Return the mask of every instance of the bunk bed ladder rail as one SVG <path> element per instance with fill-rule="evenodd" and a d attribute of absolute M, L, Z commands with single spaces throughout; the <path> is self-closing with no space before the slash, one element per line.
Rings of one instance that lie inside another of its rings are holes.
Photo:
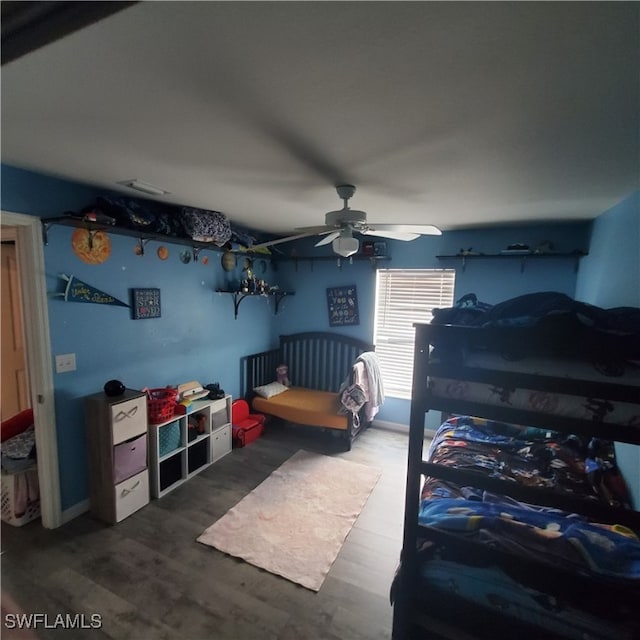
<path fill-rule="evenodd" d="M 412 605 L 410 594 L 415 593 L 419 581 L 418 566 L 418 553 L 416 545 L 419 529 L 418 519 L 420 491 L 420 476 L 413 472 L 423 462 L 423 449 L 426 406 L 413 397 L 411 404 L 406 484 L 403 542 L 401 557 L 401 568 L 397 578 L 396 599 L 394 606 L 392 640 L 404 640 L 409 637 L 411 625 L 411 615 Z M 424 338 L 422 326 L 415 324 L 416 336 L 414 347 L 413 390 L 418 389 L 427 382 L 428 349 L 423 349 L 419 345 L 427 344 Z"/>

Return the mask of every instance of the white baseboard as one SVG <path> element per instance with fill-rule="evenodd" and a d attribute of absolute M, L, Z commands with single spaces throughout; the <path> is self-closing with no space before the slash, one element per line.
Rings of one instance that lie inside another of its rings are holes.
<path fill-rule="evenodd" d="M 89 501 L 88 499 L 75 504 L 75 505 L 61 512 L 61 523 L 64 524 L 89 511 Z"/>
<path fill-rule="evenodd" d="M 409 426 L 405 424 L 379 420 L 373 419 L 371 426 L 375 428 L 379 428 L 399 432 L 408 435 L 409 431 Z M 425 428 L 424 432 L 426 437 L 432 438 L 435 434 L 435 430 L 427 428 Z"/>
<path fill-rule="evenodd" d="M 409 426 L 401 423 L 397 423 L 393 422 L 374 419 L 371 424 L 372 427 L 395 431 L 408 434 L 409 430 Z"/>

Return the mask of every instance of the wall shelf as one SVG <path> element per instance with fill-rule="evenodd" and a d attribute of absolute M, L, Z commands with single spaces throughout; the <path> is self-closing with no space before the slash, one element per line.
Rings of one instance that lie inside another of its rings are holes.
<path fill-rule="evenodd" d="M 297 271 L 300 262 L 309 262 L 313 271 L 313 262 L 322 262 L 331 261 L 336 262 L 337 266 L 340 270 L 345 262 L 351 264 L 355 261 L 369 261 L 374 269 L 375 269 L 378 262 L 391 260 L 390 256 L 376 256 L 354 255 L 346 258 L 336 255 L 323 255 L 321 256 L 279 256 L 274 260 L 278 263 L 283 262 L 294 262 Z"/>
<path fill-rule="evenodd" d="M 275 300 L 275 309 L 274 314 L 278 313 L 280 302 L 286 297 L 295 295 L 295 292 L 291 291 L 271 291 L 267 293 L 254 293 L 231 290 L 217 289 L 216 292 L 219 293 L 229 294 L 233 296 L 234 310 L 234 318 L 237 319 L 238 315 L 238 311 L 240 304 L 245 298 L 252 297 L 259 297 L 268 298 L 273 297 Z"/>
<path fill-rule="evenodd" d="M 134 238 L 139 242 L 141 250 L 140 255 L 144 255 L 144 247 L 150 241 L 188 246 L 192 248 L 194 261 L 198 260 L 199 253 L 204 249 L 222 253 L 230 251 L 238 256 L 250 258 L 254 260 L 259 259 L 271 260 L 278 257 L 273 255 L 259 252 L 230 250 L 210 242 L 203 242 L 195 241 L 187 237 L 170 236 L 165 234 L 101 223 L 66 215 L 41 219 L 43 230 L 43 242 L 47 246 L 49 231 L 53 225 L 87 229 L 92 235 L 99 231 L 103 231 L 117 235 Z"/>
<path fill-rule="evenodd" d="M 308 261 L 311 265 L 318 261 L 335 261 L 340 269 L 345 261 L 349 262 L 366 260 L 370 261 L 374 269 L 379 261 L 387 261 L 391 258 L 387 256 L 374 256 L 356 255 L 346 258 L 335 255 L 309 256 L 287 256 L 275 254 L 268 254 L 260 252 L 232 250 L 217 246 L 213 243 L 195 241 L 186 237 L 180 237 L 114 225 L 101 223 L 69 215 L 41 218 L 44 245 L 48 245 L 49 233 L 51 227 L 56 225 L 77 228 L 86 228 L 90 233 L 90 240 L 96 232 L 101 231 L 117 235 L 134 238 L 139 242 L 140 250 L 140 255 L 144 255 L 145 246 L 150 241 L 156 241 L 162 243 L 168 243 L 186 246 L 192 249 L 194 262 L 198 261 L 199 254 L 204 249 L 221 253 L 231 251 L 239 257 L 244 257 L 254 260 L 271 260 L 272 267 L 276 269 L 278 263 L 295 261 L 297 271 L 299 262 Z"/>
<path fill-rule="evenodd" d="M 520 260 L 520 269 L 523 273 L 526 262 L 530 260 L 543 259 L 571 259 L 575 260 L 575 270 L 578 269 L 579 260 L 589 253 L 578 250 L 573 252 L 559 252 L 537 253 L 532 252 L 522 253 L 518 252 L 510 253 L 484 254 L 465 254 L 437 255 L 436 258 L 440 260 L 449 260 L 453 259 L 462 261 L 462 271 L 465 271 L 468 260 L 504 259 L 511 260 Z"/>

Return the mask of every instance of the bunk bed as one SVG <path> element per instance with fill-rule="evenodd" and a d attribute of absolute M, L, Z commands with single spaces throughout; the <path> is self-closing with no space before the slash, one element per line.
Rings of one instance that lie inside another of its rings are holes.
<path fill-rule="evenodd" d="M 553 342 L 541 327 L 416 325 L 403 547 L 400 564 L 391 589 L 394 640 L 418 638 L 605 638 L 630 640 L 640 638 L 640 512 L 632 510 L 611 455 L 614 442 L 640 445 L 640 367 L 624 358 L 624 335 L 594 336 L 614 342 L 614 350 L 598 349 L 596 362 L 583 358 L 572 340 Z M 429 449 L 428 460 L 423 459 L 425 416 L 430 411 L 441 412 L 441 425 Z M 637 335 L 630 335 L 634 361 Z M 594 459 L 602 466 L 593 470 Z"/>
<path fill-rule="evenodd" d="M 374 345 L 353 337 L 330 332 L 304 332 L 295 334 L 281 335 L 279 347 L 244 357 L 241 363 L 243 375 L 243 395 L 254 411 L 291 423 L 321 428 L 332 432 L 339 436 L 345 449 L 350 450 L 353 442 L 371 423 L 377 407 L 370 408 L 368 380 L 366 372 L 358 374 L 363 364 L 356 362 L 363 354 L 374 351 Z M 357 417 L 351 412 L 342 409 L 340 392 L 345 385 L 359 381 L 365 388 L 367 400 L 357 413 Z M 256 390 L 273 384 L 277 368 L 283 364 L 287 365 L 291 386 L 285 392 L 269 397 L 262 397 L 256 394 Z"/>

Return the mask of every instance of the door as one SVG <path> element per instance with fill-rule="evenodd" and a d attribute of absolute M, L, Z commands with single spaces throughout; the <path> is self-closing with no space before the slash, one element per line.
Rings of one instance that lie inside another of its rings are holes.
<path fill-rule="evenodd" d="M 38 217 L 10 212 L 1 211 L 2 239 L 5 239 L 5 230 L 14 237 L 6 237 L 15 241 L 16 284 L 20 297 L 26 368 L 25 380 L 28 380 L 27 397 L 34 414 L 42 524 L 46 528 L 54 528 L 62 525 L 62 519 L 55 414 L 55 403 L 44 257 L 42 234 L 42 223 Z M 3 296 L 2 305 L 4 310 L 5 301 Z"/>
<path fill-rule="evenodd" d="M 0 419 L 4 420 L 30 407 L 28 377 L 27 373 L 21 298 L 20 297 L 20 283 L 16 255 L 15 240 L 5 240 L 7 236 L 15 236 L 15 228 L 2 228 L 2 244 L 0 252 L 1 270 L 0 290 L 1 300 L 1 341 L 0 345 L 1 361 L 1 375 L 2 383 L 0 399 Z"/>

